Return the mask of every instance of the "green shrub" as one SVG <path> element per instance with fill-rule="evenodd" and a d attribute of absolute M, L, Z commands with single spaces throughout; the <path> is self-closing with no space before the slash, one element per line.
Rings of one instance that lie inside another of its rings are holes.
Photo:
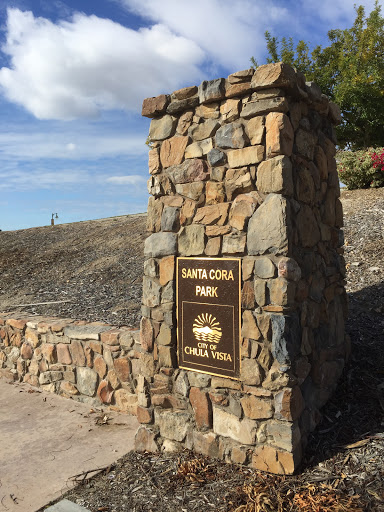
<path fill-rule="evenodd" d="M 338 172 L 340 181 L 349 189 L 360 189 L 372 187 L 380 187 L 384 186 L 384 164 L 382 164 L 384 157 L 384 148 L 369 148 L 365 150 L 353 151 L 339 151 L 336 156 Z"/>

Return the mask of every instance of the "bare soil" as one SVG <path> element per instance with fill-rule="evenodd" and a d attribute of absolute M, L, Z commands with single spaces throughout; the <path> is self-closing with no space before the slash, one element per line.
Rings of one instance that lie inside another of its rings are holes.
<path fill-rule="evenodd" d="M 214 511 L 261 512 L 284 511 L 324 512 L 361 511 L 384 512 L 384 189 L 342 191 L 345 220 L 345 253 L 350 313 L 346 328 L 351 338 L 352 354 L 335 395 L 323 410 L 323 419 L 318 428 L 311 436 L 300 472 L 293 477 L 279 477 L 185 452 L 176 454 L 146 454 L 130 453 L 92 479 L 79 475 L 79 486 L 65 497 L 95 512 L 146 511 Z M 120 325 L 138 325 L 145 230 L 145 217 L 127 216 L 73 224 L 0 233 L 0 310 L 16 310 L 31 313 L 89 320 L 101 320 Z M 16 304 L 27 304 L 60 300 L 70 301 L 57 304 L 15 307 Z"/>

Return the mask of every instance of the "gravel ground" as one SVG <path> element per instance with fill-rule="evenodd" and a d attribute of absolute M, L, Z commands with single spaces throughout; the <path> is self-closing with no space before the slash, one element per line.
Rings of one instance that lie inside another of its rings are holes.
<path fill-rule="evenodd" d="M 85 475 L 76 476 L 77 487 L 65 496 L 93 512 L 148 511 L 200 511 L 275 512 L 295 511 L 314 512 L 384 512 L 384 320 L 384 189 L 373 190 L 343 191 L 342 195 L 345 217 L 345 255 L 347 266 L 347 286 L 350 308 L 347 330 L 351 338 L 352 354 L 335 395 L 324 409 L 322 422 L 310 438 L 302 468 L 298 475 L 291 477 L 279 477 L 220 462 L 186 452 L 179 454 L 143 454 L 131 453 L 92 479 Z M 145 232 L 145 218 L 136 215 L 74 224 L 0 233 L 0 309 L 89 320 L 102 320 L 115 324 L 138 325 Z M 71 301 L 53 305 L 16 308 L 14 304 L 26 304 L 59 300 Z"/>

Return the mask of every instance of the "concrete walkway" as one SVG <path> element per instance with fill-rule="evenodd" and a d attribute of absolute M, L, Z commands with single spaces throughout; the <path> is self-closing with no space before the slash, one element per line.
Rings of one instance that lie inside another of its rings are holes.
<path fill-rule="evenodd" d="M 43 392 L 22 384 L 9 382 L 0 378 L 0 512 L 35 512 L 61 495 L 74 485 L 71 477 L 86 471 L 108 466 L 133 448 L 134 435 L 139 425 L 135 417 L 127 415 L 107 412 L 108 424 L 96 425 L 97 418 L 102 416 L 99 410 L 93 413 L 91 406 L 48 393 Z"/>

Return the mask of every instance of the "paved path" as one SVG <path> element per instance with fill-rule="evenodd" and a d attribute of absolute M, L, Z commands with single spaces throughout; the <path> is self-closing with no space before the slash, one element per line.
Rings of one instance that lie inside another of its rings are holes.
<path fill-rule="evenodd" d="M 106 413 L 112 419 L 106 424 L 97 426 L 96 421 L 101 412 L 92 413 L 90 406 L 52 394 L 43 392 L 22 384 L 12 383 L 0 378 L 0 512 L 35 512 L 40 508 L 62 495 L 72 484 L 70 478 L 82 472 L 106 466 L 115 461 L 133 448 L 134 434 L 139 426 L 135 417 L 114 413 Z"/>

